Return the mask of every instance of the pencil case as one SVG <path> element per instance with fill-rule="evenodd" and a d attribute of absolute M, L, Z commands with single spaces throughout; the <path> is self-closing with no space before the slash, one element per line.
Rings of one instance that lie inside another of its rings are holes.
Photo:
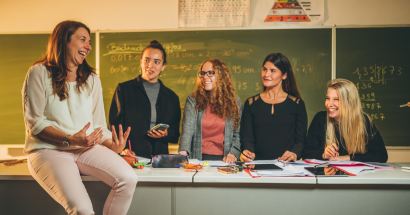
<path fill-rule="evenodd" d="M 178 168 L 182 166 L 184 162 L 188 162 L 188 158 L 186 156 L 178 154 L 164 154 L 160 155 L 157 155 L 152 158 L 152 167 L 155 168 Z"/>

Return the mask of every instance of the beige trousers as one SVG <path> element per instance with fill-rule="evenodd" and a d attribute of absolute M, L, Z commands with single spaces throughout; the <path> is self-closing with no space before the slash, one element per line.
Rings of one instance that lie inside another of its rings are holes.
<path fill-rule="evenodd" d="M 137 182 L 138 178 L 134 170 L 127 164 L 125 160 L 111 150 L 99 145 L 93 147 L 75 150 L 61 150 L 43 149 L 30 152 L 28 159 L 28 165 L 30 173 L 33 177 L 53 199 L 63 206 L 68 214 L 74 214 L 89 215 L 94 214 L 93 207 L 90 199 L 80 176 L 80 174 L 93 176 L 101 180 L 112 188 L 106 200 L 103 211 L 105 215 L 111 214 L 118 215 L 126 214 L 130 206 Z"/>

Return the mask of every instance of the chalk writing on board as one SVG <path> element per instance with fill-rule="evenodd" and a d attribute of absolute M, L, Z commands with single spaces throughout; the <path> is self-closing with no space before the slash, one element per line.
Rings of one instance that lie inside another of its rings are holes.
<path fill-rule="evenodd" d="M 352 73 L 357 75 L 360 81 L 367 81 L 372 83 L 386 85 L 388 81 L 390 81 L 394 80 L 394 77 L 400 76 L 403 72 L 402 68 L 403 67 L 390 65 L 390 66 L 381 65 L 374 64 L 374 65 L 366 67 L 357 68 L 357 69 Z"/>
<path fill-rule="evenodd" d="M 182 84 L 183 85 L 187 83 L 194 84 L 196 83 L 196 78 L 192 77 L 189 77 L 188 79 L 183 75 L 182 74 L 178 80 L 178 84 Z"/>
<path fill-rule="evenodd" d="M 141 54 L 146 45 L 147 44 L 129 44 L 123 43 L 125 44 L 118 45 L 115 43 L 111 43 L 106 46 L 108 52 L 102 55 L 105 56 L 115 54 L 129 54 L 134 53 Z M 178 44 L 170 43 L 164 45 L 164 50 L 165 48 L 167 53 L 173 53 L 174 51 L 178 51 L 183 52 L 187 50 L 182 49 L 182 45 Z"/>
<path fill-rule="evenodd" d="M 356 86 L 360 96 L 362 109 L 368 112 L 372 120 L 378 120 L 383 121 L 386 117 L 384 113 L 379 112 L 382 108 L 383 104 L 379 101 L 377 101 L 375 92 L 373 91 L 377 88 L 383 87 L 387 87 L 387 83 L 390 83 L 401 76 L 403 74 L 403 70 L 401 66 L 393 65 L 389 65 L 387 66 L 382 63 L 381 65 L 376 64 L 368 66 L 359 67 L 352 73 L 357 76 L 359 80 L 356 84 Z"/>
<path fill-rule="evenodd" d="M 111 55 L 110 59 L 112 63 L 113 62 L 118 62 L 129 61 L 136 60 L 136 61 L 140 60 L 140 55 L 136 55 L 135 58 L 133 55 L 129 54 L 120 54 L 118 55 Z"/>
<path fill-rule="evenodd" d="M 132 72 L 130 73 L 137 72 L 139 67 L 130 67 L 122 65 L 121 65 L 118 67 L 111 66 L 110 71 L 111 74 L 122 72 L 122 73 L 127 72 Z"/>
<path fill-rule="evenodd" d="M 380 104 L 381 103 L 374 103 L 374 102 L 372 103 L 362 102 L 361 105 L 363 109 L 366 109 L 377 110 L 382 108 Z"/>
<path fill-rule="evenodd" d="M 195 65 L 189 64 L 182 64 L 182 63 L 179 65 L 170 65 L 167 67 L 173 70 L 179 70 L 184 72 L 184 73 L 188 71 L 195 70 L 193 71 L 198 71 L 198 69 L 199 69 L 201 65 L 200 63 Z"/>
<path fill-rule="evenodd" d="M 379 120 L 383 121 L 385 118 L 384 114 L 382 113 L 371 113 L 373 114 L 369 114 L 370 118 L 373 120 Z"/>
<path fill-rule="evenodd" d="M 375 93 L 373 92 L 371 93 L 366 93 L 368 94 L 364 93 L 360 93 L 362 94 L 359 93 L 360 97 L 361 101 L 376 101 Z"/>
<path fill-rule="evenodd" d="M 238 66 L 234 65 L 233 67 L 232 65 L 232 70 L 230 67 L 230 71 L 236 74 L 243 73 L 255 73 L 255 72 L 254 68 L 242 68 L 242 66 Z"/>

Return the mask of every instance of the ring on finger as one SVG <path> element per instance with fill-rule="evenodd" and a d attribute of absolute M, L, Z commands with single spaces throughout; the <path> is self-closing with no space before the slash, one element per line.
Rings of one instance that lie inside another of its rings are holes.
<path fill-rule="evenodd" d="M 95 145 L 95 141 L 93 141 L 93 145 Z"/>
<path fill-rule="evenodd" d="M 118 137 L 115 137 L 114 140 L 118 139 Z"/>

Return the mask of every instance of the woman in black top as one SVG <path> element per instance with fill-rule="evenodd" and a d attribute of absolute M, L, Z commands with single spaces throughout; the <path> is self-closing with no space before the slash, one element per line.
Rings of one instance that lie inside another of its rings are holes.
<path fill-rule="evenodd" d="M 307 126 L 307 117 L 305 105 L 298 91 L 294 74 L 289 61 L 285 56 L 280 53 L 274 53 L 267 56 L 264 61 L 261 76 L 265 90 L 260 94 L 247 99 L 245 103 L 241 123 L 241 141 L 243 152 L 240 159 L 247 162 L 255 159 L 257 160 L 274 159 L 278 158 L 285 161 L 295 161 L 301 154 L 306 134 Z"/>
<path fill-rule="evenodd" d="M 158 41 L 153 40 L 146 46 L 141 55 L 140 63 L 143 74 L 134 79 L 118 84 L 113 97 L 109 115 L 109 122 L 117 128 L 119 124 L 132 127 L 129 137 L 132 148 L 135 152 L 135 154 L 127 149 L 121 154 L 136 155 L 149 158 L 153 155 L 164 154 L 168 154 L 168 142 L 177 143 L 180 135 L 179 131 L 181 115 L 179 97 L 170 89 L 164 86 L 162 82 L 158 79 L 160 74 L 166 68 L 166 54 L 162 45 Z M 168 124 L 170 127 L 164 131 L 159 130 L 147 134 L 147 131 L 158 123 Z"/>
<path fill-rule="evenodd" d="M 326 100 L 326 104 L 327 111 L 323 111 L 316 114 L 309 128 L 308 134 L 303 152 L 303 159 L 327 159 L 331 161 L 347 161 L 351 160 L 365 162 L 386 162 L 388 157 L 384 142 L 379 132 L 367 114 L 362 111 L 360 99 L 355 85 L 351 82 L 345 79 L 335 79 L 328 82 Z"/>

